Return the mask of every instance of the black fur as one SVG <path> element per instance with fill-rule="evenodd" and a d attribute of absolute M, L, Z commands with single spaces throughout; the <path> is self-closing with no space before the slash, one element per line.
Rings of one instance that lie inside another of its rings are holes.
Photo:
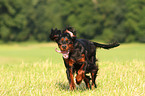
<path fill-rule="evenodd" d="M 59 37 L 60 37 L 62 33 L 61 34 L 61 30 L 58 30 L 56 27 L 55 29 L 51 29 L 51 33 L 49 37 L 51 40 L 56 41 L 57 41 Z"/>
<path fill-rule="evenodd" d="M 76 32 L 73 28 L 69 27 L 70 28 L 67 28 L 63 31 L 62 32 L 59 30 L 52 30 L 50 36 L 51 39 L 57 42 L 58 45 L 62 53 L 67 52 L 65 51 L 69 52 L 69 57 L 67 58 L 63 58 L 66 69 L 67 77 L 69 81 L 70 88 L 71 90 L 75 89 L 75 86 L 73 76 L 75 72 L 77 74 L 76 79 L 76 83 L 79 84 L 80 84 L 83 79 L 86 84 L 87 89 L 88 88 L 92 88 L 97 87 L 95 81 L 97 74 L 97 73 L 99 69 L 97 64 L 96 63 L 96 48 L 101 48 L 108 49 L 113 48 L 119 46 L 119 44 L 117 43 L 108 44 L 108 45 L 89 41 L 84 39 L 76 39 Z M 70 35 L 67 30 L 70 30 L 68 31 L 72 32 L 73 36 Z M 87 73 L 91 73 L 91 77 L 86 75 Z M 90 87 L 90 81 L 92 78 L 92 84 Z"/>

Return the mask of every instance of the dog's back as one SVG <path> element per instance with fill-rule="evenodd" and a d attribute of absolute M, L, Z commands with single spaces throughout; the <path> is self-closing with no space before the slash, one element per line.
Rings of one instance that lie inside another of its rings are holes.
<path fill-rule="evenodd" d="M 89 58 L 89 60 L 91 56 L 96 54 L 96 47 L 93 42 L 90 41 L 85 39 L 77 39 L 78 42 L 82 44 L 86 51 L 86 53 Z"/>

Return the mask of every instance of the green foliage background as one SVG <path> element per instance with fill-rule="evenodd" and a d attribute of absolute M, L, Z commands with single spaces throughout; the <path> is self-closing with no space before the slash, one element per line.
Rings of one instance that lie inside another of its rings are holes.
<path fill-rule="evenodd" d="M 77 36 L 80 38 L 99 40 L 102 40 L 106 42 L 110 42 L 116 40 L 120 42 L 145 42 L 145 5 L 145 0 L 0 0 L 0 40 L 5 41 L 3 42 L 14 41 L 26 41 L 30 40 L 45 41 L 49 41 L 49 37 L 50 29 L 58 27 L 56 28 L 62 29 L 66 27 L 68 25 L 73 26 L 77 31 Z"/>

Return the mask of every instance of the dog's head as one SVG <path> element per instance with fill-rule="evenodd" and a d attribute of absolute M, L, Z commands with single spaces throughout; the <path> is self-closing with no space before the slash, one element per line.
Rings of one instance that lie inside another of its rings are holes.
<path fill-rule="evenodd" d="M 57 43 L 60 50 L 61 51 L 57 50 L 57 47 L 56 50 L 55 48 L 56 52 L 57 52 L 62 54 L 65 59 L 69 58 L 69 54 L 72 49 L 73 51 L 73 45 L 76 38 L 76 31 L 71 27 L 67 27 L 66 29 L 61 32 L 61 30 L 56 29 L 52 30 L 54 29 L 51 29 L 50 39 L 56 42 Z"/>
<path fill-rule="evenodd" d="M 76 38 L 76 34 L 75 30 L 71 27 L 67 27 L 66 29 L 61 32 L 61 30 L 55 29 L 56 30 L 51 29 L 50 39 L 56 42 L 57 43 L 60 50 L 60 51 L 56 49 L 58 48 L 54 49 L 57 50 L 55 51 L 62 54 L 65 59 L 69 58 L 69 54 L 72 49 L 73 51 L 73 45 Z"/>
<path fill-rule="evenodd" d="M 74 39 L 73 39 L 69 33 L 63 33 L 59 38 L 57 41 L 57 43 L 59 47 L 60 51 L 59 52 L 56 48 L 56 52 L 61 53 L 62 53 L 64 58 L 66 59 L 69 58 L 69 54 L 71 50 L 73 50 Z"/>

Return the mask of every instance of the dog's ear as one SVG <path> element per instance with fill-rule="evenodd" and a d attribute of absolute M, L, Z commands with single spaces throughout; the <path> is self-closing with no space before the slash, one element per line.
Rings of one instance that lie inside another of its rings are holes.
<path fill-rule="evenodd" d="M 74 28 L 70 26 L 69 26 L 67 27 L 66 28 L 63 32 L 66 33 L 68 33 L 74 41 L 76 38 L 76 32 Z"/>
<path fill-rule="evenodd" d="M 55 29 L 51 29 L 51 32 L 49 38 L 54 41 L 57 41 L 58 39 L 61 35 L 61 30 L 58 30 L 56 27 Z"/>

